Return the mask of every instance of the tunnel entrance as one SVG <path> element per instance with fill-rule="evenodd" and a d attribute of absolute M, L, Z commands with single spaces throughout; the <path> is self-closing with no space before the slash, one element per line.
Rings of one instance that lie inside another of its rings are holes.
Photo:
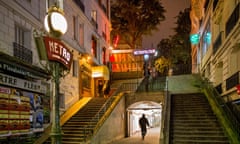
<path fill-rule="evenodd" d="M 138 124 L 139 119 L 144 113 L 149 122 L 151 127 L 159 127 L 159 133 L 160 135 L 161 118 L 162 108 L 162 104 L 151 101 L 139 101 L 141 102 L 137 102 L 131 105 L 127 108 L 127 129 L 127 136 L 130 137 L 139 132 L 140 132 L 139 122 Z"/>

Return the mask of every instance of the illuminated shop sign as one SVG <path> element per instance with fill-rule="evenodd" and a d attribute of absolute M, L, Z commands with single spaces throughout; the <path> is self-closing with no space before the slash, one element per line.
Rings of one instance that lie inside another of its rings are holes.
<path fill-rule="evenodd" d="M 12 65 L 0 62 L 0 70 L 6 71 L 7 72 L 11 72 L 25 76 L 31 77 L 32 78 L 36 78 L 36 76 L 32 73 L 21 68 L 14 65 Z"/>
<path fill-rule="evenodd" d="M 141 55 L 150 54 L 154 54 L 155 53 L 155 49 L 145 49 L 143 50 L 134 50 L 133 53 L 135 55 Z"/>
<path fill-rule="evenodd" d="M 71 52 L 63 43 L 56 39 L 48 37 L 44 37 L 44 41 L 47 52 L 48 59 L 54 61 L 56 61 L 61 63 L 68 69 L 70 69 L 72 61 L 72 57 L 73 57 Z"/>

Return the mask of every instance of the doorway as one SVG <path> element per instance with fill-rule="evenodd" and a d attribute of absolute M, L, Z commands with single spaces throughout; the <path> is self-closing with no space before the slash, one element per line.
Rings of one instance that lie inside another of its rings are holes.
<path fill-rule="evenodd" d="M 128 107 L 127 110 L 128 120 L 127 118 L 128 124 L 127 129 L 127 136 L 130 137 L 134 135 L 139 132 L 140 132 L 139 122 L 138 122 L 143 113 L 144 114 L 148 120 L 151 127 L 152 128 L 160 127 L 159 128 L 159 136 L 160 134 L 160 130 L 162 115 L 162 104 L 150 101 L 142 101 L 133 104 Z"/>

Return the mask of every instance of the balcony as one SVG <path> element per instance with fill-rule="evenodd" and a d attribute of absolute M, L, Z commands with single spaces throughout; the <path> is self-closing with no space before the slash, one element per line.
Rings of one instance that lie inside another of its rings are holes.
<path fill-rule="evenodd" d="M 15 57 L 20 60 L 27 63 L 32 64 L 32 51 L 25 47 L 15 42 L 13 42 L 13 48 L 14 54 L 13 52 L 14 57 Z"/>

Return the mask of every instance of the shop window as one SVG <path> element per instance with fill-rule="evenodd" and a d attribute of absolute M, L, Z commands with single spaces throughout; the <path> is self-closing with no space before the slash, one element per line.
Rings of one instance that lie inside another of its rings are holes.
<path fill-rule="evenodd" d="M 84 88 L 90 89 L 91 85 L 91 77 L 86 74 L 88 73 L 83 72 L 82 77 L 82 84 Z"/>

